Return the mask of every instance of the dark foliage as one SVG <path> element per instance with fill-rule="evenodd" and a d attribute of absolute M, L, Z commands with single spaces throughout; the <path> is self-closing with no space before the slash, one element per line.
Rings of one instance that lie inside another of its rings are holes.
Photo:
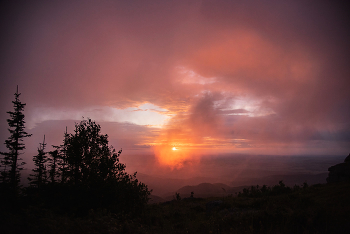
<path fill-rule="evenodd" d="M 27 189 L 28 198 L 35 204 L 41 204 L 62 213 L 69 213 L 79 215 L 86 215 L 90 209 L 98 210 L 105 209 L 114 213 L 128 213 L 135 214 L 141 211 L 147 203 L 150 192 L 145 184 L 139 182 L 136 178 L 136 173 L 130 176 L 125 170 L 125 165 L 119 162 L 119 157 L 122 151 L 117 152 L 114 148 L 108 145 L 108 136 L 100 133 L 100 125 L 89 119 L 76 124 L 74 134 L 69 134 L 65 133 L 64 141 L 62 146 L 55 146 L 55 150 L 51 152 L 48 163 L 49 180 L 42 180 L 41 186 L 35 186 Z M 35 185 L 37 185 L 39 180 L 39 168 L 47 169 L 44 167 L 38 167 L 41 163 L 48 160 L 38 157 L 44 154 L 42 146 L 38 151 L 38 155 L 34 159 L 38 165 L 36 169 Z"/>
<path fill-rule="evenodd" d="M 350 161 L 350 153 L 345 159 L 344 161 L 345 163 L 349 163 Z"/>
<path fill-rule="evenodd" d="M 32 171 L 35 173 L 33 175 L 32 173 L 28 179 L 30 181 L 30 185 L 35 187 L 39 189 L 41 189 L 41 187 L 47 183 L 47 173 L 46 164 L 48 160 L 45 150 L 46 145 L 45 140 L 45 134 L 44 137 L 43 143 L 40 143 L 38 149 L 38 154 L 34 156 L 33 155 L 33 159 L 35 167 Z"/>
<path fill-rule="evenodd" d="M 60 158 L 59 151 L 59 146 L 52 146 L 56 149 L 54 150 L 49 152 L 50 157 L 48 159 L 49 166 L 48 164 L 49 170 L 49 179 L 52 184 L 55 184 L 56 182 L 59 178 L 60 174 L 58 170 L 59 162 Z"/>
<path fill-rule="evenodd" d="M 29 205 L 29 201 L 24 201 L 21 205 L 21 212 L 15 212 L 6 209 L 0 210 L 0 225 L 2 233 L 140 233 L 246 233 L 349 233 L 350 229 L 349 217 L 350 201 L 350 183 L 334 183 L 333 184 L 315 185 L 297 189 L 289 188 L 289 192 L 266 196 L 238 197 L 230 196 L 226 197 L 201 199 L 197 198 L 176 200 L 158 204 L 150 204 L 145 207 L 145 212 L 138 216 L 132 216 L 121 213 L 114 214 L 105 209 L 89 210 L 84 217 L 75 216 L 70 213 L 61 213 L 51 208 L 50 209 L 37 205 Z M 275 186 L 281 187 L 279 183 Z"/>
<path fill-rule="evenodd" d="M 292 188 L 289 187 L 284 184 L 283 181 L 279 181 L 279 184 L 272 187 L 271 187 L 264 185 L 261 188 L 259 185 L 255 186 L 251 186 L 250 188 L 244 188 L 243 191 L 238 193 L 238 197 L 258 197 L 271 196 L 290 193 L 295 192 L 308 187 L 308 185 L 305 181 L 302 187 L 296 185 Z"/>
<path fill-rule="evenodd" d="M 68 143 L 67 139 L 69 135 L 68 136 L 67 130 L 67 126 L 65 131 L 64 136 L 63 144 L 59 146 L 54 146 L 58 154 L 58 158 L 57 165 L 58 165 L 57 176 L 60 176 L 60 183 L 62 183 L 62 184 L 67 182 L 68 171 L 67 152 L 67 143 Z M 51 153 L 50 155 L 52 155 Z"/>

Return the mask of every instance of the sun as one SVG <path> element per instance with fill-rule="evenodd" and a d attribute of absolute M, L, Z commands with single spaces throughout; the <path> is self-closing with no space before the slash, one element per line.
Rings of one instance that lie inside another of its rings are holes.
<path fill-rule="evenodd" d="M 173 169 L 178 169 L 183 168 L 185 164 L 188 165 L 195 160 L 193 159 L 194 154 L 191 150 L 179 144 L 161 144 L 153 147 L 154 151 L 154 155 L 158 158 L 159 165 L 164 166 L 170 167 L 173 171 Z"/>

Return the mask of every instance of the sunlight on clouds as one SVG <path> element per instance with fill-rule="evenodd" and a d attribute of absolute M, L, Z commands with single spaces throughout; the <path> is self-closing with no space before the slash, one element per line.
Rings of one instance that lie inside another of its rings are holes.
<path fill-rule="evenodd" d="M 179 79 L 180 83 L 185 84 L 201 84 L 199 85 L 211 84 L 217 82 L 217 78 L 213 77 L 208 78 L 201 76 L 192 70 L 185 68 L 187 67 L 182 66 L 178 66 L 177 69 L 177 70 L 180 75 Z"/>
<path fill-rule="evenodd" d="M 153 104 L 149 103 L 145 103 L 137 108 L 132 107 L 123 110 L 117 109 L 114 108 L 113 110 L 117 119 L 117 122 L 129 122 L 140 125 L 151 125 L 156 127 L 160 127 L 165 124 L 166 124 L 169 119 L 172 116 L 167 109 L 163 109 Z"/>
<path fill-rule="evenodd" d="M 139 125 L 148 125 L 154 127 L 160 127 L 167 123 L 171 115 L 167 110 L 150 103 L 146 103 L 136 107 L 131 107 L 124 109 L 119 109 L 111 107 L 92 107 L 81 110 L 66 109 L 48 108 L 36 108 L 28 118 L 28 128 L 30 129 L 34 128 L 37 124 L 45 121 L 54 120 L 82 120 L 82 118 L 90 118 L 96 121 L 109 122 L 126 122 Z"/>
<path fill-rule="evenodd" d="M 227 112 L 228 115 L 246 115 L 252 117 L 265 116 L 275 114 L 274 110 L 270 108 L 263 105 L 263 103 L 267 102 L 272 103 L 276 102 L 273 97 L 268 98 L 264 97 L 264 98 L 253 97 L 243 93 L 238 88 L 238 90 L 224 91 L 219 92 L 223 99 L 214 101 L 214 107 L 223 111 L 223 112 Z M 214 77 L 204 77 L 192 70 L 183 66 L 179 66 L 175 68 L 180 76 L 178 79 L 180 83 L 185 85 L 188 84 L 211 85 L 209 86 L 205 86 L 206 88 L 201 90 L 200 92 L 193 95 L 194 97 L 199 98 L 204 95 L 209 94 L 214 94 L 216 91 L 216 85 L 219 85 L 223 82 L 219 82 L 218 78 Z M 240 112 L 234 112 L 234 110 L 243 110 Z M 229 99 L 228 101 L 228 97 L 234 97 Z"/>
<path fill-rule="evenodd" d="M 263 105 L 264 100 L 260 100 L 255 98 L 245 96 L 241 96 L 239 97 L 235 97 L 237 98 L 231 100 L 231 103 L 229 103 L 227 108 L 221 109 L 223 113 L 227 112 L 227 115 L 245 115 L 251 117 L 267 116 L 268 115 L 275 114 L 275 112 L 270 108 Z M 214 105 L 218 107 L 220 106 L 222 102 L 228 102 L 225 100 L 219 100 L 214 103 Z M 236 110 L 242 110 L 239 112 L 240 111 L 230 113 L 229 111 L 233 111 Z M 273 102 L 273 100 L 269 100 L 269 102 Z"/>

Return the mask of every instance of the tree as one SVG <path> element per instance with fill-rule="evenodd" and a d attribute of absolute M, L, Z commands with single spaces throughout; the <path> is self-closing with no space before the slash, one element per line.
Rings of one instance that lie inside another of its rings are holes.
<path fill-rule="evenodd" d="M 19 163 L 22 159 L 18 157 L 25 148 L 25 144 L 23 142 L 23 138 L 32 136 L 25 131 L 25 124 L 23 111 L 26 104 L 21 102 L 19 99 L 20 93 L 18 93 L 18 85 L 17 90 L 15 94 L 15 99 L 16 100 L 12 101 L 14 107 L 14 111 L 10 111 L 6 112 L 11 116 L 7 120 L 9 127 L 10 136 L 5 142 L 6 147 L 8 150 L 8 152 L 1 152 L 0 154 L 4 156 L 1 162 L 3 168 L 1 172 L 1 181 L 3 185 L 8 185 L 8 187 L 12 192 L 16 192 L 19 186 L 20 178 L 20 172 L 23 168 L 24 162 Z"/>
<path fill-rule="evenodd" d="M 139 209 L 147 203 L 149 194 L 148 187 L 136 179 L 136 173 L 129 175 L 125 170 L 126 166 L 118 161 L 122 150 L 116 151 L 112 146 L 108 146 L 108 135 L 104 135 L 100 133 L 101 127 L 90 119 L 76 123 L 74 134 L 65 134 L 64 144 L 65 148 L 65 159 L 67 163 L 67 184 L 74 188 L 70 191 L 75 191 L 75 195 L 70 194 L 70 198 L 76 198 L 72 203 L 86 209 L 95 208 L 105 208 L 114 211 L 126 210 L 131 211 Z"/>
<path fill-rule="evenodd" d="M 49 152 L 50 156 L 49 160 L 48 158 L 49 163 L 50 171 L 49 171 L 51 183 L 55 183 L 57 178 L 58 181 L 59 179 L 62 184 L 66 183 L 67 179 L 68 166 L 67 159 L 67 137 L 69 136 L 67 132 L 67 126 L 65 131 L 64 136 L 63 144 L 58 146 L 52 145 L 52 147 L 56 150 Z"/>
<path fill-rule="evenodd" d="M 35 173 L 31 174 L 29 178 L 30 182 L 31 185 L 39 189 L 47 182 L 47 173 L 46 164 L 48 160 L 45 150 L 46 145 L 45 140 L 45 134 L 44 137 L 43 143 L 39 143 L 38 151 L 38 155 L 33 156 L 33 159 L 35 167 L 32 171 Z"/>
<path fill-rule="evenodd" d="M 69 181 L 75 185 L 84 184 L 89 184 L 95 181 L 101 182 L 109 177 L 107 176 L 114 176 L 114 172 L 118 172 L 115 167 L 121 165 L 115 164 L 115 163 L 121 151 L 116 154 L 113 148 L 108 147 L 107 135 L 100 134 L 100 126 L 89 119 L 88 121 L 83 121 L 75 126 L 75 134 L 70 134 L 65 138 L 67 149 L 66 155 L 69 168 Z"/>
<path fill-rule="evenodd" d="M 47 160 L 48 164 L 48 169 L 49 179 L 52 184 L 59 182 L 63 184 L 65 183 L 67 179 L 67 175 L 68 167 L 66 154 L 67 150 L 67 137 L 69 136 L 67 132 L 67 126 L 65 131 L 64 136 L 63 144 L 58 146 L 54 145 L 51 146 L 55 149 L 54 150 L 49 152 L 49 156 Z"/>
<path fill-rule="evenodd" d="M 56 181 L 60 174 L 59 173 L 58 168 L 60 157 L 59 151 L 60 147 L 61 146 L 53 146 L 55 145 L 51 146 L 56 149 L 54 150 L 49 152 L 50 157 L 48 158 L 49 166 L 49 175 L 50 181 L 52 184 L 56 183 Z"/>

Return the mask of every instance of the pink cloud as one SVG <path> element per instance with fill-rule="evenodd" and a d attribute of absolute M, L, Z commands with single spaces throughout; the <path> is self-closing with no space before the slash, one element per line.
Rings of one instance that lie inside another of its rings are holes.
<path fill-rule="evenodd" d="M 343 6 L 325 1 L 314 4 L 301 1 L 293 2 L 272 1 L 265 4 L 247 1 L 196 1 L 190 3 L 186 1 L 118 2 L 103 1 L 99 2 L 61 1 L 56 3 L 44 2 L 4 6 L 3 36 L 1 73 L 3 77 L 0 82 L 1 108 L 0 120 L 2 129 L 6 129 L 6 111 L 10 110 L 15 86 L 19 84 L 23 102 L 27 103 L 26 120 L 34 122 L 44 113 L 68 109 L 80 114 L 85 110 L 109 108 L 127 109 L 136 108 L 145 103 L 149 103 L 163 109 L 170 120 L 162 128 L 145 131 L 146 137 L 135 137 L 135 148 L 147 145 L 181 143 L 202 153 L 208 148 L 215 148 L 222 152 L 282 152 L 315 153 L 320 151 L 345 153 L 350 150 L 347 135 L 350 130 L 349 87 L 349 51 L 348 15 Z M 126 128 L 134 129 L 132 124 Z"/>

